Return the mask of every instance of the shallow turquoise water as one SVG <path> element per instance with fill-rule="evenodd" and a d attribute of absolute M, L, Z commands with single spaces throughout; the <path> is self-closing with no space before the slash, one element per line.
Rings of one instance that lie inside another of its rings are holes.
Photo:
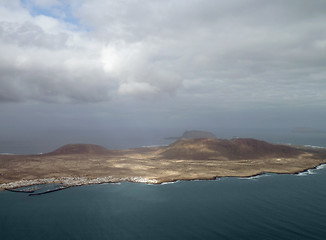
<path fill-rule="evenodd" d="M 0 239 L 139 239 L 292 239 L 325 239 L 326 233 L 326 169 L 314 170 L 315 174 L 299 176 L 295 175 L 279 175 L 273 174 L 252 179 L 224 178 L 214 181 L 201 181 L 181 182 L 163 185 L 150 185 L 135 183 L 108 184 L 76 187 L 45 195 L 30 197 L 26 194 L 6 192 L 0 192 Z"/>

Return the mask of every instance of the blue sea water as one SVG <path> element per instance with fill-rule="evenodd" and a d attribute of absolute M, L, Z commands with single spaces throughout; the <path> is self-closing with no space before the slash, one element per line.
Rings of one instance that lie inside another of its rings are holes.
<path fill-rule="evenodd" d="M 223 178 L 213 181 L 182 181 L 171 184 L 157 185 L 123 182 L 119 184 L 106 184 L 75 187 L 45 195 L 33 196 L 24 193 L 0 192 L 0 240 L 24 239 L 28 240 L 61 239 L 91 240 L 108 239 L 226 239 L 234 240 L 245 239 L 317 239 L 326 240 L 326 167 L 297 175 L 266 174 L 258 177 L 250 178 Z M 305 137 L 291 136 L 280 138 L 274 134 L 260 139 L 322 146 L 326 143 L 324 134 L 309 138 Z M 8 143 L 14 151 L 19 145 Z M 27 152 L 34 148 L 25 147 Z"/>
<path fill-rule="evenodd" d="M 49 194 L 31 197 L 26 194 L 7 192 L 0 192 L 0 239 L 96 239 L 273 239 L 325 239 L 326 233 L 326 168 L 312 171 L 313 174 L 289 175 L 268 174 L 257 178 L 246 179 L 232 178 L 223 178 L 213 181 L 181 181 L 173 184 L 157 185 L 124 182 L 120 184 L 107 184 L 76 187 Z"/>

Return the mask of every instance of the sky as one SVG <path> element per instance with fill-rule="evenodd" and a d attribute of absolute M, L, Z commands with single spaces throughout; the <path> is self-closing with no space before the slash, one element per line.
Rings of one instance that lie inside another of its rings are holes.
<path fill-rule="evenodd" d="M 290 0 L 286 1 L 238 0 L 120 0 L 0 0 L 0 139 L 41 135 L 50 132 L 60 132 L 64 135 L 67 130 L 82 131 L 129 131 L 130 136 L 136 128 L 148 132 L 165 131 L 167 135 L 191 129 L 211 130 L 218 134 L 219 129 L 266 129 L 302 127 L 325 129 L 326 109 L 326 0 Z"/>

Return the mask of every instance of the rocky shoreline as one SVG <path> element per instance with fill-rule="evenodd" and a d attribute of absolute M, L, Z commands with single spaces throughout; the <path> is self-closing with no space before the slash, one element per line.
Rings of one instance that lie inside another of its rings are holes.
<path fill-rule="evenodd" d="M 151 184 L 162 184 L 171 183 L 179 181 L 185 181 L 208 180 L 214 180 L 225 177 L 229 177 L 250 178 L 270 173 L 279 174 L 299 174 L 322 168 L 326 166 L 326 163 L 323 163 L 316 166 L 310 168 L 302 169 L 301 171 L 289 172 L 261 172 L 256 174 L 250 175 L 241 175 L 208 177 L 206 178 L 192 179 L 188 178 L 172 179 L 164 181 L 163 180 L 151 179 L 144 177 L 139 176 L 137 177 L 126 177 L 118 178 L 110 176 L 107 177 L 93 178 L 90 179 L 86 177 L 72 177 L 52 178 L 48 178 L 29 180 L 24 180 L 7 183 L 0 184 L 0 191 L 5 190 L 12 190 L 17 188 L 33 186 L 33 185 L 52 184 L 61 184 L 63 189 L 79 186 L 96 184 L 111 183 L 129 182 Z"/>
<path fill-rule="evenodd" d="M 315 168 L 321 164 L 326 163 L 326 148 L 319 149 L 302 146 L 291 146 L 268 143 L 260 140 L 250 139 L 205 139 L 181 139 L 168 146 L 139 148 L 135 149 L 109 150 L 97 145 L 87 144 L 71 144 L 63 146 L 52 152 L 38 155 L 0 155 L 0 189 L 12 189 L 26 186 L 55 183 L 66 187 L 92 184 L 115 183 L 124 181 L 140 183 L 157 184 L 168 182 L 198 180 L 212 180 L 223 177 L 251 177 L 265 173 L 294 174 Z"/>
<path fill-rule="evenodd" d="M 0 190 L 8 189 L 12 189 L 36 185 L 47 184 L 52 184 L 54 183 L 61 184 L 66 187 L 80 186 L 85 185 L 95 184 L 110 183 L 116 183 L 125 181 L 132 182 L 141 183 L 154 184 L 158 184 L 158 181 L 154 179 L 150 179 L 141 177 L 133 177 L 115 178 L 111 176 L 107 176 L 109 177 L 105 177 L 89 179 L 86 177 L 73 177 L 51 178 L 47 178 L 31 180 L 23 180 L 7 183 L 0 184 Z"/>

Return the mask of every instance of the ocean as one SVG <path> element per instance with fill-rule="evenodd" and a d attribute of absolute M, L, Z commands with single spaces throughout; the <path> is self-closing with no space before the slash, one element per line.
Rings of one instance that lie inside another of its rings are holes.
<path fill-rule="evenodd" d="M 123 182 L 119 184 L 106 184 L 75 187 L 45 195 L 35 196 L 29 196 L 23 193 L 15 193 L 4 191 L 0 192 L 0 240 L 23 239 L 39 240 L 50 239 L 158 239 L 289 239 L 325 239 L 326 233 L 326 166 L 299 174 L 270 174 L 249 178 L 222 178 L 212 181 L 180 181 L 176 183 L 157 185 Z"/>

